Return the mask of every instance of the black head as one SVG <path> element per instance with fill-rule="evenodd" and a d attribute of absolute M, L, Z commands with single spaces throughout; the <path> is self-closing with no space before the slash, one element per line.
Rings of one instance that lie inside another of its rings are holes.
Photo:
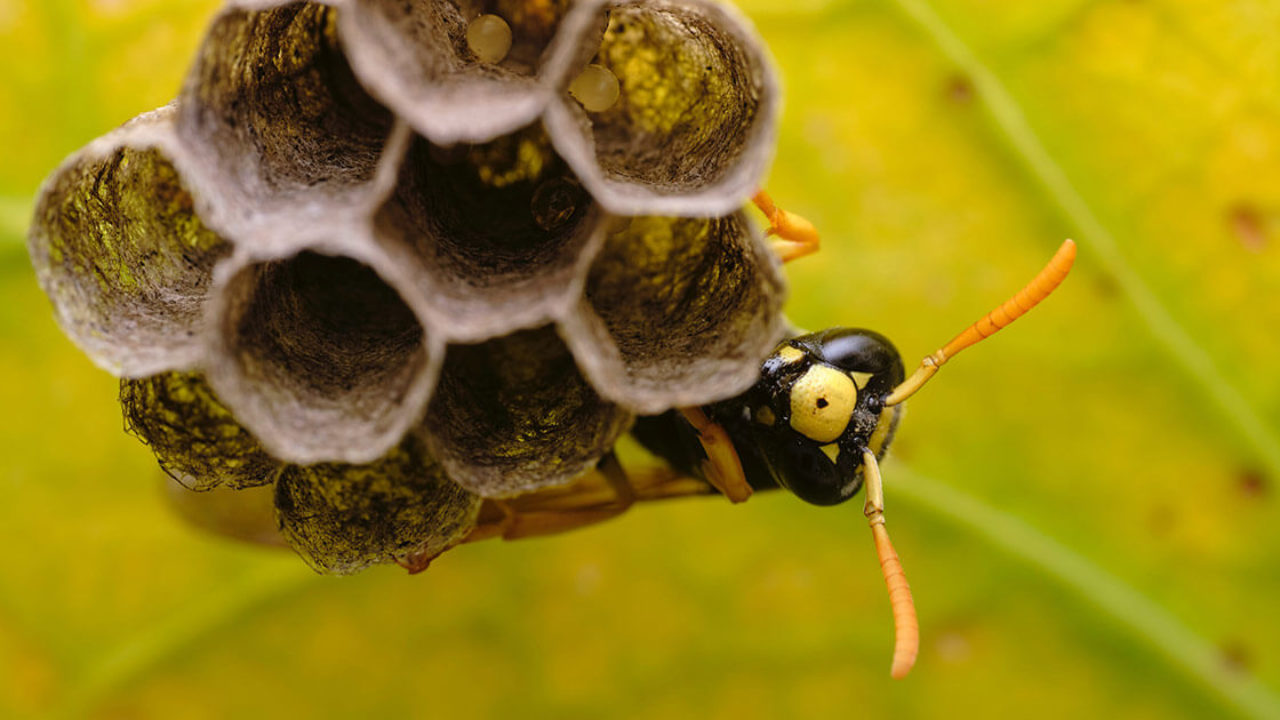
<path fill-rule="evenodd" d="M 812 504 L 830 505 L 849 500 L 863 485 L 863 450 L 868 449 L 881 458 L 891 442 L 902 406 L 885 407 L 884 399 L 905 377 L 900 356 L 889 340 L 876 332 L 860 329 L 834 328 L 786 340 L 763 362 L 761 380 L 742 398 L 747 401 L 744 420 L 761 455 L 777 483 Z"/>

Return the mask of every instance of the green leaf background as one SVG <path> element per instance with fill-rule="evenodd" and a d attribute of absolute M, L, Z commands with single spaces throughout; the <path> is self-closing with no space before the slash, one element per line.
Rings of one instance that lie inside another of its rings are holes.
<path fill-rule="evenodd" d="M 0 572 L 0 717 L 189 718 L 254 717 L 966 717 L 1280 717 L 1280 301 L 1280 4 L 1269 0 L 742 0 L 783 68 L 788 102 L 770 188 L 776 200 L 815 221 L 826 237 L 821 256 L 793 263 L 790 313 L 801 326 L 857 325 L 886 331 L 909 358 L 925 354 L 1025 281 L 1067 235 L 1081 243 L 1079 266 L 1060 293 L 1021 323 L 953 364 L 913 403 L 886 471 L 889 519 L 916 593 L 924 636 L 920 664 L 905 682 L 887 679 L 893 628 L 860 508 L 813 509 L 782 495 L 761 496 L 738 508 L 712 498 L 639 508 L 619 521 L 554 539 L 473 545 L 447 554 L 419 577 L 388 568 L 345 579 L 318 578 L 290 554 L 226 542 L 186 527 L 167 507 L 149 453 L 122 433 L 113 380 L 93 367 L 55 328 L 21 242 L 39 180 L 79 145 L 171 97 L 215 3 L 210 0 L 0 0 Z"/>

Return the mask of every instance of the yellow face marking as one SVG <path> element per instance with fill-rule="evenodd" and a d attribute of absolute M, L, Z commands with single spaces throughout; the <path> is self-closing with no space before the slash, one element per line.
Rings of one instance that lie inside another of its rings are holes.
<path fill-rule="evenodd" d="M 860 372 L 851 372 L 850 375 L 854 382 L 858 390 L 864 389 L 873 375 L 872 373 Z"/>
<path fill-rule="evenodd" d="M 775 353 L 784 363 L 789 364 L 798 362 L 805 358 L 805 353 L 797 348 L 790 346 L 785 346 Z"/>
<path fill-rule="evenodd" d="M 773 426 L 776 421 L 776 417 L 772 409 L 767 406 L 763 406 L 758 408 L 755 414 L 755 420 L 759 423 L 768 426 Z"/>
<path fill-rule="evenodd" d="M 868 447 L 878 458 L 881 455 L 892 424 L 893 413 L 895 412 L 895 407 L 885 407 L 881 412 L 878 418 L 876 427 L 868 441 Z"/>
<path fill-rule="evenodd" d="M 817 442 L 828 443 L 837 439 L 846 429 L 857 401 L 857 390 L 851 378 L 844 373 L 824 365 L 814 365 L 794 383 L 790 391 L 791 411 L 790 425 L 799 433 Z"/>
<path fill-rule="evenodd" d="M 820 448 L 828 457 L 831 461 L 833 465 L 837 464 L 840 450 L 838 444 L 834 443 L 825 445 Z"/>

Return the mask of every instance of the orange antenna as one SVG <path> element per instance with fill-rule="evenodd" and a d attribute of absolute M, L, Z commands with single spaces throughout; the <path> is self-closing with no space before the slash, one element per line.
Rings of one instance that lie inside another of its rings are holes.
<path fill-rule="evenodd" d="M 886 407 L 899 404 L 917 392 L 949 359 L 965 349 L 994 334 L 1037 305 L 1059 286 L 1071 269 L 1076 256 L 1076 244 L 1068 238 L 1062 245 L 1046 266 L 1019 292 L 962 332 L 941 348 L 923 359 L 919 368 L 885 399 Z"/>
<path fill-rule="evenodd" d="M 895 644 L 890 676 L 897 680 L 904 678 L 914 666 L 919 651 L 919 626 L 912 594 L 899 558 L 891 542 L 885 524 L 882 480 L 875 455 L 870 449 L 863 449 L 863 464 L 866 494 L 864 513 L 871 527 L 882 572 L 889 594 L 895 629 Z"/>

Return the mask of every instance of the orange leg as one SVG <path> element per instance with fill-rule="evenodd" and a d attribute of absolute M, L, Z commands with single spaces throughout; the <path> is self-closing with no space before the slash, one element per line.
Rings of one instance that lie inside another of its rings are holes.
<path fill-rule="evenodd" d="M 739 503 L 748 499 L 754 491 L 747 482 L 739 457 L 731 441 L 723 427 L 709 419 L 700 408 L 692 407 L 679 409 L 682 414 L 698 433 L 700 442 L 708 457 L 703 469 L 708 481 L 713 485 L 733 503 Z"/>
<path fill-rule="evenodd" d="M 512 511 L 503 520 L 503 539 L 510 540 L 556 534 L 605 521 L 621 514 L 631 507 L 635 500 L 635 495 L 624 472 L 615 455 L 610 453 L 597 465 L 597 470 L 611 496 L 603 501 L 562 508 L 535 505 L 529 509 L 508 508 Z"/>
<path fill-rule="evenodd" d="M 459 544 L 500 537 L 509 540 L 556 534 L 595 524 L 620 515 L 636 502 L 714 494 L 714 487 L 701 480 L 681 475 L 670 468 L 649 468 L 630 475 L 625 474 L 613 455 L 603 459 L 596 469 L 583 475 L 568 486 L 547 489 L 508 499 L 489 499 L 483 503 L 475 527 Z M 430 555 L 409 556 L 399 563 L 411 573 L 422 572 L 437 557 L 450 547 Z"/>
<path fill-rule="evenodd" d="M 800 216 L 777 207 L 766 191 L 761 190 L 752 199 L 754 203 L 764 214 L 771 224 L 765 235 L 770 236 L 771 247 L 784 263 L 817 252 L 820 245 L 819 233 L 811 222 Z"/>
<path fill-rule="evenodd" d="M 599 523 L 622 514 L 636 502 L 712 493 L 712 488 L 699 480 L 681 476 L 670 470 L 659 470 L 641 473 L 633 478 L 627 476 L 615 456 L 606 457 L 594 471 L 585 475 L 566 487 L 549 489 L 505 500 L 487 500 L 482 508 L 478 524 L 463 542 L 473 542 L 495 537 L 511 540 L 557 534 Z"/>

